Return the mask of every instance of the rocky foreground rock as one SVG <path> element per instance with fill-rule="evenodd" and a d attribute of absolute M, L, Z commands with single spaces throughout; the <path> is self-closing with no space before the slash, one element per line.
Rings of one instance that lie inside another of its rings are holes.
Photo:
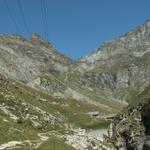
<path fill-rule="evenodd" d="M 122 112 L 116 116 L 114 120 L 110 125 L 108 132 L 108 136 L 105 136 L 105 140 L 107 143 L 111 143 L 114 147 L 115 149 L 122 150 L 149 150 L 150 148 L 150 104 L 150 98 L 147 99 L 143 100 L 142 100 L 137 104 L 134 106 L 130 106 L 127 108 Z"/>

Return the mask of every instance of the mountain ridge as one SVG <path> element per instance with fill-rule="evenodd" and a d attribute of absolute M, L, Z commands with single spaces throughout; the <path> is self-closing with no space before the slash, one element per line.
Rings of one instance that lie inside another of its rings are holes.
<path fill-rule="evenodd" d="M 129 74 L 131 74 L 131 70 L 137 67 L 139 71 L 143 72 L 142 75 L 149 74 L 149 69 L 146 69 L 146 66 L 149 65 L 148 60 L 144 63 L 145 65 L 142 69 L 139 64 L 133 62 L 139 62 L 139 59 L 144 59 L 145 55 L 149 53 L 150 49 L 150 21 L 146 21 L 145 23 L 128 33 L 120 37 L 110 41 L 106 42 L 99 48 L 95 52 L 90 55 L 85 57 L 78 61 L 74 61 L 64 55 L 59 53 L 51 44 L 45 41 L 37 34 L 33 33 L 31 39 L 24 39 L 19 36 L 14 35 L 5 37 L 6 36 L 0 36 L 0 50 L 1 54 L 0 59 L 0 73 L 8 76 L 30 85 L 32 84 L 32 87 L 37 87 L 36 83 L 37 79 L 46 82 L 43 84 L 38 86 L 39 89 L 44 89 L 49 94 L 56 89 L 54 86 L 57 86 L 58 92 L 54 95 L 62 97 L 69 96 L 78 95 L 74 93 L 78 93 L 81 97 L 85 97 L 90 100 L 92 94 L 92 99 L 101 99 L 103 94 L 108 99 L 120 99 L 124 101 L 128 100 L 127 95 L 129 95 L 128 89 L 136 93 L 141 92 L 149 83 L 149 79 L 147 84 L 143 78 L 143 87 L 140 89 L 135 89 L 131 83 L 133 82 L 134 86 L 139 84 L 139 76 L 135 82 L 131 81 L 130 80 Z M 40 77 L 44 75 L 55 76 L 57 80 Z M 122 76 L 122 72 L 126 72 L 125 80 L 121 80 Z M 68 86 L 71 90 L 66 89 L 62 90 L 63 84 Z M 138 48 L 132 48 L 137 45 L 137 44 L 143 44 L 142 48 L 138 45 Z M 127 90 L 122 87 L 127 87 Z M 137 72 L 134 73 L 137 75 Z M 58 82 L 58 78 L 60 82 Z"/>

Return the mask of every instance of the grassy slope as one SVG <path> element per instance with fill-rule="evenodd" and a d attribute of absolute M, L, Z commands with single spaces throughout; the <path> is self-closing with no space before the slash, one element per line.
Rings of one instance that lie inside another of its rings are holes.
<path fill-rule="evenodd" d="M 102 127 L 105 125 L 104 120 L 99 120 L 95 118 L 92 118 L 84 113 L 91 111 L 97 111 L 102 112 L 101 107 L 91 104 L 87 102 L 77 101 L 73 99 L 66 99 L 68 100 L 60 99 L 55 99 L 48 95 L 35 90 L 29 87 L 23 85 L 13 80 L 7 79 L 1 75 L 0 77 L 0 134 L 0 144 L 6 143 L 10 141 L 16 140 L 18 141 L 31 140 L 32 144 L 30 145 L 33 146 L 34 142 L 33 140 L 40 140 L 38 133 L 45 132 L 53 131 L 54 130 L 62 133 L 64 130 L 68 130 L 67 126 L 71 125 L 75 127 L 83 127 L 92 128 L 96 126 Z M 56 150 L 58 150 L 62 147 L 66 147 L 66 150 L 73 150 L 73 148 L 65 144 L 64 141 L 57 139 L 58 144 L 56 144 Z M 50 148 L 55 138 L 53 136 L 49 136 L 52 137 L 46 142 L 41 145 L 46 149 Z M 17 117 L 17 120 L 12 119 L 9 114 L 5 113 L 1 108 L 4 108 Z M 48 116 L 51 115 L 55 117 L 53 125 L 51 119 L 45 120 L 46 117 L 50 117 Z M 35 126 L 32 120 L 34 120 L 33 118 L 39 118 L 34 121 L 40 122 L 38 126 Z M 26 142 L 25 147 L 31 148 L 29 144 Z M 102 113 L 110 113 L 106 109 L 106 111 Z M 39 111 L 38 109 L 44 111 L 44 113 Z"/>
<path fill-rule="evenodd" d="M 48 150 L 76 150 L 70 146 L 66 144 L 61 140 L 59 140 L 55 138 L 50 138 L 49 140 L 42 144 L 41 145 L 37 150 L 43 150 L 41 149 Z"/>

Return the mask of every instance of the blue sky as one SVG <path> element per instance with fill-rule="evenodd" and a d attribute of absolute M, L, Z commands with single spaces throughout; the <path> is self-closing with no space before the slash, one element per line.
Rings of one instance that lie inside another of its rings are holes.
<path fill-rule="evenodd" d="M 46 39 L 56 48 L 62 53 L 74 59 L 87 55 L 98 47 L 104 42 L 121 35 L 141 24 L 145 22 L 145 20 L 150 19 L 150 0 L 45 0 L 47 13 L 48 32 L 49 36 Z M 45 38 L 45 26 L 43 26 L 41 9 L 40 0 L 20 0 L 20 2 L 24 12 L 26 22 L 30 33 L 27 33 L 21 14 L 20 10 L 17 4 L 17 0 L 7 0 L 8 5 L 10 9 L 11 13 L 15 20 L 19 29 L 18 33 L 16 32 L 16 27 L 10 17 L 8 11 L 4 2 L 5 0 L 0 0 L 0 33 L 9 34 L 16 33 L 20 35 L 24 37 L 29 38 L 32 32 L 36 32 Z"/>

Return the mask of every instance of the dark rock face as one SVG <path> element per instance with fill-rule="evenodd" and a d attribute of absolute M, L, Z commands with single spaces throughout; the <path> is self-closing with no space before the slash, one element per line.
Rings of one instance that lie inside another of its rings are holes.
<path fill-rule="evenodd" d="M 116 117 L 112 123 L 111 124 L 108 131 L 108 137 L 106 137 L 106 141 L 109 143 L 111 143 L 119 150 L 145 150 L 150 149 L 150 145 L 148 137 L 149 137 L 150 133 L 150 98 L 139 103 L 135 106 L 131 106 L 127 108 L 128 109 L 116 116 Z"/>

